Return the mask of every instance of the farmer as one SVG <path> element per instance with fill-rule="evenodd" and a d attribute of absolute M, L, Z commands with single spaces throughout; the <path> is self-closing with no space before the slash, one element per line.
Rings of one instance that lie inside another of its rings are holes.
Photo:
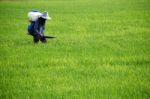
<path fill-rule="evenodd" d="M 33 37 L 34 43 L 38 43 L 39 41 L 39 40 L 44 43 L 46 42 L 46 37 L 44 35 L 45 26 L 46 20 L 50 19 L 49 14 L 48 16 L 48 12 L 40 13 L 40 12 L 36 10 L 32 10 L 32 11 L 28 13 L 29 20 L 31 24 L 28 26 L 28 31 L 29 35 L 32 35 Z"/>

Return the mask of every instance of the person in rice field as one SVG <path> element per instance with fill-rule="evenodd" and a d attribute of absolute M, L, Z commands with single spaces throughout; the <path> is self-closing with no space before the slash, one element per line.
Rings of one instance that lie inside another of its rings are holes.
<path fill-rule="evenodd" d="M 42 13 L 37 10 L 32 10 L 32 11 L 28 13 L 29 21 L 30 21 L 30 25 L 28 27 L 28 34 L 33 36 L 33 39 L 34 43 L 38 43 L 40 41 L 43 43 L 47 42 L 46 37 L 47 36 L 44 36 L 45 25 L 46 21 L 47 20 L 51 19 L 48 14 L 48 12 L 44 12 Z"/>

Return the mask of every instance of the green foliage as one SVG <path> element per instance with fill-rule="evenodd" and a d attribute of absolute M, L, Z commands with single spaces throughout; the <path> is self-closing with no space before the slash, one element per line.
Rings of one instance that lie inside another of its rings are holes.
<path fill-rule="evenodd" d="M 146 99 L 150 98 L 150 27 L 150 4 L 149 0 L 40 0 L 20 0 L 22 1 L 12 0 L 8 1 L 2 0 L 0 2 L 0 70 L 0 99 Z M 33 44 L 32 37 L 26 35 L 27 31 L 26 31 L 28 23 L 27 14 L 32 9 L 38 9 L 42 11 L 48 11 L 53 20 L 47 21 L 46 28 L 46 35 L 56 36 L 57 38 L 52 40 L 48 40 L 48 44 Z"/>

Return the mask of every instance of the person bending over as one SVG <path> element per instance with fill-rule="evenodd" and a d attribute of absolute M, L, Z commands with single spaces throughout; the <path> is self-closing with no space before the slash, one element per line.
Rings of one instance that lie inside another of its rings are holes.
<path fill-rule="evenodd" d="M 31 10 L 33 11 L 28 13 L 30 24 L 28 27 L 28 33 L 33 36 L 33 39 L 34 43 L 38 43 L 40 41 L 44 43 L 46 42 L 46 37 L 44 35 L 45 26 L 46 20 L 50 19 L 49 14 L 48 16 L 48 12 L 40 13 L 40 12 L 36 10 Z"/>

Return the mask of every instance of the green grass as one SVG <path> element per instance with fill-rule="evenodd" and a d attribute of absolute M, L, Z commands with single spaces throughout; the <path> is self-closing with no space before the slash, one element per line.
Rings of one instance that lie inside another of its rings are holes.
<path fill-rule="evenodd" d="M 0 3 L 0 99 L 146 99 L 150 98 L 150 0 L 48 0 L 17 0 L 9 0 L 11 1 L 1 0 Z M 26 35 L 27 31 L 26 29 L 28 24 L 27 17 L 27 12 L 34 8 L 44 11 L 48 11 L 53 20 L 47 21 L 46 28 L 46 35 L 56 36 L 57 38 L 52 40 L 48 40 L 48 44 L 34 44 L 32 41 L 32 37 Z"/>

